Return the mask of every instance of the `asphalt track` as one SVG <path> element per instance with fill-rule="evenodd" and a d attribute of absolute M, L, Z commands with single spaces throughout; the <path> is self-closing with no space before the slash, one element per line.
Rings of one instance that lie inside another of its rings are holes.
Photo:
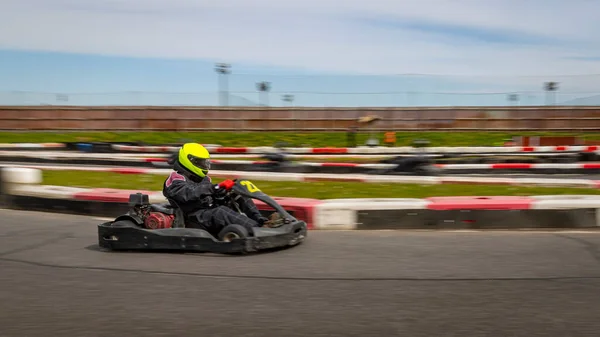
<path fill-rule="evenodd" d="M 112 253 L 99 251 L 96 246 L 96 218 L 14 211 L 0 209 L 0 336 L 256 336 L 598 336 L 600 328 L 600 233 L 594 232 L 378 232 L 311 232 L 303 245 L 283 251 L 241 257 L 191 254 Z"/>

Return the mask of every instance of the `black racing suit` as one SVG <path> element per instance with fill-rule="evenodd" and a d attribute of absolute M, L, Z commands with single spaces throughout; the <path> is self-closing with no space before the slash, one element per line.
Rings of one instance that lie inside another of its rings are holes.
<path fill-rule="evenodd" d="M 188 226 L 203 229 L 208 231 L 215 236 L 226 226 L 232 224 L 237 224 L 246 227 L 251 235 L 252 233 L 252 227 L 257 227 L 262 225 L 267 219 L 262 216 L 250 198 L 242 197 L 236 201 L 240 204 L 240 208 L 247 216 L 241 214 L 226 206 L 215 204 L 216 185 L 212 184 L 210 177 L 200 178 L 187 173 L 184 168 L 177 170 L 177 164 L 174 170 L 165 181 L 163 185 L 163 194 L 167 199 L 175 202 L 181 209 L 185 216 L 185 221 Z"/>

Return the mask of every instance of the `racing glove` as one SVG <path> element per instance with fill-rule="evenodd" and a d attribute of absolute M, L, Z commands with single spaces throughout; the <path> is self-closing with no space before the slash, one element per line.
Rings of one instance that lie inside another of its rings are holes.
<path fill-rule="evenodd" d="M 231 190 L 231 189 L 235 184 L 236 183 L 232 180 L 226 180 L 218 184 L 218 187 L 227 190 Z"/>

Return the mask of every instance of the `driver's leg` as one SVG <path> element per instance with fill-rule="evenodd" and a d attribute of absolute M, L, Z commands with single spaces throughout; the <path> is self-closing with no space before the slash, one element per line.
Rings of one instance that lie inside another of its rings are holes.
<path fill-rule="evenodd" d="M 258 223 L 254 220 L 250 218 L 238 213 L 231 209 L 225 206 L 219 206 L 215 208 L 204 210 L 198 215 L 200 221 L 207 227 L 211 229 L 208 231 L 215 235 L 225 227 L 228 225 L 235 224 L 243 226 L 252 234 L 253 230 L 253 227 L 258 227 Z"/>
<path fill-rule="evenodd" d="M 248 217 L 257 222 L 260 223 L 265 222 L 266 218 L 262 216 L 260 212 L 254 203 L 251 198 L 246 197 L 242 196 L 239 196 L 239 200 L 238 198 L 237 201 L 240 206 L 240 210 L 245 213 Z"/>

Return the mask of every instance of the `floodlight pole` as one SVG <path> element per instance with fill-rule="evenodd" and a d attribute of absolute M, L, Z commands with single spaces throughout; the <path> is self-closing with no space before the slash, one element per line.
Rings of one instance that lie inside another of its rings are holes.
<path fill-rule="evenodd" d="M 256 85 L 257 89 L 259 92 L 259 104 L 261 104 L 260 101 L 262 101 L 262 106 L 268 106 L 269 101 L 268 96 L 268 92 L 270 91 L 271 87 L 271 83 L 269 82 L 264 81 L 262 82 L 258 82 Z"/>
<path fill-rule="evenodd" d="M 556 82 L 548 82 L 544 83 L 544 89 L 546 92 L 546 105 L 555 105 L 556 103 L 555 97 L 555 93 L 558 89 L 558 83 Z"/>
<path fill-rule="evenodd" d="M 228 80 L 227 75 L 231 74 L 231 65 L 226 63 L 217 63 L 215 69 L 218 74 L 219 82 L 219 86 L 220 106 L 228 106 L 228 100 L 229 96 L 228 89 Z"/>

